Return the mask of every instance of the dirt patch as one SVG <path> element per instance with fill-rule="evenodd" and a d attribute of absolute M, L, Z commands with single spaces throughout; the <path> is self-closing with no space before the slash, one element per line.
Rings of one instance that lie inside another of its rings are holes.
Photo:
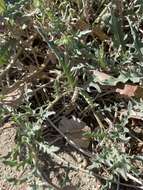
<path fill-rule="evenodd" d="M 0 156 L 2 157 L 8 155 L 8 153 L 10 153 L 15 146 L 15 144 L 16 128 L 12 125 L 13 124 L 9 122 L 9 123 L 4 124 L 0 129 Z M 23 184 L 18 187 L 13 187 L 13 185 L 9 183 L 7 179 L 12 177 L 16 177 L 17 178 L 21 175 L 22 171 L 17 171 L 16 168 L 13 168 L 2 163 L 4 162 L 0 161 L 0 190 L 17 190 L 15 189 L 22 190 L 26 190 L 26 184 Z"/>
<path fill-rule="evenodd" d="M 63 190 L 70 189 L 77 190 L 75 189 L 86 190 L 98 190 L 100 186 L 100 182 L 95 178 L 92 177 L 88 174 L 81 171 L 87 168 L 88 162 L 84 156 L 77 152 L 67 145 L 63 150 L 62 148 L 58 154 L 57 152 L 57 157 L 55 158 L 51 158 L 46 155 L 42 155 L 41 164 L 41 172 L 46 186 L 43 185 L 43 189 L 49 189 L 50 186 L 53 186 L 53 189 L 59 189 Z M 24 171 L 18 171 L 13 166 L 13 168 L 6 165 L 2 163 L 2 160 L 0 163 L 0 189 L 3 190 L 28 190 L 29 186 L 25 183 L 19 186 L 14 186 L 6 180 L 8 179 L 6 178 L 13 177 L 19 178 L 21 174 Z M 0 155 L 2 156 L 6 156 L 15 146 L 15 141 L 16 131 L 17 129 L 9 122 L 4 125 L 0 129 Z M 61 162 L 64 160 L 67 163 L 69 163 L 69 167 L 67 165 L 65 168 L 65 163 Z M 70 166 L 70 165 L 74 165 L 77 169 L 73 170 Z M 81 170 L 79 169 L 78 168 L 81 168 Z M 59 159 L 57 159 L 58 156 Z"/>
<path fill-rule="evenodd" d="M 83 190 L 87 189 L 88 190 L 99 190 L 101 186 L 101 185 L 100 181 L 85 171 L 88 165 L 88 162 L 84 156 L 74 150 L 73 151 L 71 147 L 68 147 L 56 154 L 56 157 L 52 159 L 48 156 L 44 156 L 42 162 L 43 166 L 41 168 L 42 173 L 44 178 L 46 181 L 50 181 L 50 183 L 56 185 L 57 189 L 65 190 L 66 189 Z"/>

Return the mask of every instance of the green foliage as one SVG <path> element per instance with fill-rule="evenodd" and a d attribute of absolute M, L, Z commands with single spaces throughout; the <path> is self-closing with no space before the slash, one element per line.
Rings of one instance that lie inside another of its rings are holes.
<path fill-rule="evenodd" d="M 6 156 L 0 158 L 3 162 L 4 164 L 9 166 L 12 167 L 16 167 L 18 171 L 21 167 L 23 170 L 27 170 L 28 168 L 32 168 L 29 174 L 24 178 L 23 177 L 18 179 L 14 178 L 8 177 L 8 181 L 13 183 L 16 185 L 24 182 L 31 179 L 33 175 L 38 175 L 40 179 L 41 178 L 39 170 L 39 164 L 40 160 L 38 158 L 39 151 L 40 151 L 49 155 L 52 156 L 53 153 L 59 150 L 57 147 L 48 145 L 49 144 L 43 140 L 41 133 L 41 126 L 40 126 L 45 118 L 45 116 L 47 116 L 53 114 L 45 110 L 42 110 L 42 108 L 37 112 L 33 111 L 30 107 L 23 107 L 23 114 L 18 113 L 14 112 L 11 116 L 11 121 L 13 121 L 15 126 L 19 126 L 16 136 L 16 147 Z M 36 120 L 36 122 L 32 122 L 28 121 L 29 117 L 33 117 L 34 116 Z M 4 110 L 6 115 L 6 111 L 5 109 L 1 109 L 1 113 L 0 115 L 4 115 Z M 11 114 L 10 113 L 7 109 L 7 113 Z"/>
<path fill-rule="evenodd" d="M 3 47 L 1 47 L 0 52 L 0 65 L 1 65 L 5 64 L 8 60 L 8 53 L 7 48 Z"/>
<path fill-rule="evenodd" d="M 95 159 L 92 159 L 90 169 L 105 170 L 109 178 L 103 189 L 107 189 L 111 188 L 111 182 L 117 181 L 120 176 L 128 181 L 128 174 L 139 177 L 138 168 L 133 165 L 133 160 L 143 160 L 141 155 L 134 155 L 130 156 L 128 151 L 128 146 L 132 137 L 128 137 L 130 133 L 129 122 L 132 111 L 139 111 L 142 117 L 143 108 L 142 103 L 132 99 L 128 102 L 120 98 L 116 101 L 117 97 L 112 94 L 108 96 L 108 88 L 116 87 L 117 84 L 135 83 L 142 84 L 143 80 L 142 74 L 143 70 L 142 59 L 143 49 L 142 24 L 143 20 L 143 2 L 140 0 L 130 2 L 126 0 L 123 3 L 123 7 L 118 7 L 117 2 L 113 0 L 111 4 L 108 0 L 87 2 L 82 0 L 75 1 L 71 0 L 58 1 L 30 0 L 19 0 L 14 3 L 6 4 L 4 0 L 0 0 L 0 14 L 3 15 L 3 20 L 5 29 L 0 36 L 0 69 L 4 68 L 6 64 L 12 62 L 19 48 L 22 47 L 23 51 L 15 65 L 12 69 L 17 69 L 20 67 L 21 76 L 11 76 L 10 84 L 7 80 L 8 76 L 3 77 L 2 83 L 0 91 L 6 83 L 9 88 L 19 81 L 24 76 L 29 76 L 30 72 L 26 65 L 30 64 L 28 68 L 35 67 L 39 68 L 44 63 L 48 64 L 44 72 L 49 75 L 47 76 L 48 84 L 48 91 L 45 103 L 40 103 L 45 94 L 40 89 L 43 84 L 41 81 L 42 72 L 33 79 L 29 78 L 24 81 L 27 89 L 23 99 L 24 104 L 21 108 L 11 109 L 2 105 L 0 109 L 0 122 L 2 122 L 4 115 L 10 114 L 11 119 L 18 128 L 15 149 L 6 157 L 1 158 L 5 164 L 18 169 L 22 167 L 24 169 L 28 167 L 33 168 L 30 175 L 39 175 L 39 170 L 38 166 L 39 160 L 38 156 L 39 151 L 49 155 L 53 158 L 55 153 L 60 148 L 51 146 L 43 139 L 41 127 L 46 119 L 50 116 L 56 114 L 63 114 L 67 107 L 75 106 L 79 112 L 80 117 L 86 120 L 87 116 L 93 121 L 88 122 L 93 131 L 83 134 L 88 138 L 98 143 Z M 99 80 L 98 76 L 95 77 L 91 72 L 97 70 L 111 73 L 111 77 L 103 82 Z M 19 180 L 10 178 L 8 179 L 16 184 L 29 179 L 27 177 Z M 124 109 L 127 109 L 127 114 L 120 119 L 117 115 Z M 60 110 L 55 110 L 54 105 L 58 102 L 63 111 L 60 113 L 56 113 Z M 36 110 L 32 108 L 32 101 L 38 98 L 41 100 L 33 103 L 35 107 L 39 107 Z M 70 96 L 75 93 L 77 88 L 77 92 L 75 101 L 69 102 L 74 98 Z M 23 148 L 25 152 L 24 159 L 19 159 Z M 104 122 L 108 117 L 111 126 Z M 96 24 L 101 27 L 101 31 L 97 31 Z M 107 34 L 107 39 L 103 39 L 103 34 Z M 51 55 L 52 59 L 48 62 L 42 60 L 48 60 Z M 28 90 L 32 95 L 28 97 Z M 30 56 L 30 63 L 27 61 Z M 47 107 L 52 111 L 48 111 Z M 33 118 L 31 122 L 29 118 Z"/>
<path fill-rule="evenodd" d="M 0 14 L 3 14 L 4 13 L 6 9 L 6 5 L 4 0 L 1 0 L 0 3 Z"/>

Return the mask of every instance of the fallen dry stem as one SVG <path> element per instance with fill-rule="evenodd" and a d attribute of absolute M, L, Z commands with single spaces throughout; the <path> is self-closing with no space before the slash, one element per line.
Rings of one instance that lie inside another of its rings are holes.
<path fill-rule="evenodd" d="M 72 140 L 68 139 L 68 137 L 58 128 L 56 126 L 49 118 L 47 118 L 47 122 L 62 136 L 67 142 L 77 150 L 86 156 L 90 158 L 93 158 L 93 155 L 90 153 L 82 149 L 75 144 Z"/>
<path fill-rule="evenodd" d="M 7 65 L 7 66 L 0 75 L 0 81 L 2 81 L 2 79 L 7 73 L 12 66 L 14 66 L 21 53 L 23 49 L 24 48 L 20 48 L 17 53 L 13 60 L 10 62 L 11 63 Z"/>
<path fill-rule="evenodd" d="M 11 86 L 9 88 L 5 88 L 3 91 L 3 94 L 5 94 L 11 91 L 13 91 L 17 89 L 18 87 L 19 89 L 19 86 L 24 84 L 25 83 L 29 82 L 34 78 L 41 72 L 43 71 L 43 69 L 48 65 L 46 64 L 47 62 L 46 60 L 46 63 L 42 64 L 41 67 L 36 70 L 32 73 L 24 77 L 23 79 L 19 80 Z"/>

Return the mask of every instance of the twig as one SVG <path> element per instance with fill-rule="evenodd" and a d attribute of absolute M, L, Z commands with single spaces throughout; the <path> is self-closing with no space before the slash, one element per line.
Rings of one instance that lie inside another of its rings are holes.
<path fill-rule="evenodd" d="M 24 82 L 28 82 L 34 78 L 41 72 L 43 71 L 43 69 L 48 65 L 45 63 L 41 65 L 41 67 L 36 70 L 31 74 L 30 74 L 27 76 L 26 76 L 22 79 L 18 81 L 8 88 L 4 89 L 3 92 L 4 94 L 11 91 L 12 89 L 12 91 L 18 88 L 20 85 L 26 83 Z"/>
<path fill-rule="evenodd" d="M 49 143 L 49 147 L 50 146 L 54 144 L 59 140 L 63 138 L 60 136 L 56 138 L 56 139 Z"/>
<path fill-rule="evenodd" d="M 106 14 L 107 10 L 106 6 L 101 13 L 96 19 L 96 23 L 98 21 L 99 22 L 102 18 L 103 15 Z M 96 15 L 98 15 L 100 11 L 100 10 L 102 7 L 106 2 L 106 0 L 101 0 L 101 2 L 99 6 L 96 11 Z"/>
<path fill-rule="evenodd" d="M 143 144 L 143 140 L 142 140 L 133 134 L 131 133 L 133 132 L 129 132 L 130 136 L 132 137 L 138 141 L 142 144 Z"/>
<path fill-rule="evenodd" d="M 70 93 L 70 91 L 67 91 L 65 92 L 61 95 L 56 97 L 53 101 L 49 103 L 48 107 L 45 109 L 50 110 L 61 98 Z"/>
<path fill-rule="evenodd" d="M 96 101 L 98 98 L 102 98 L 102 97 L 110 94 L 115 93 L 115 89 L 110 89 L 112 90 L 109 90 L 101 94 L 97 94 L 95 98 Z"/>
<path fill-rule="evenodd" d="M 120 190 L 120 176 L 118 175 L 117 188 L 117 190 Z"/>
<path fill-rule="evenodd" d="M 132 174 L 127 173 L 127 177 L 133 181 L 141 185 L 143 185 L 143 182 L 142 182 L 138 179 L 131 175 Z"/>
<path fill-rule="evenodd" d="M 54 123 L 48 118 L 47 117 L 47 122 L 49 122 L 52 127 L 64 138 L 67 142 L 77 150 L 79 151 L 86 156 L 90 158 L 94 158 L 92 154 L 88 152 L 85 151 L 76 145 L 72 140 L 68 139 L 67 135 L 66 137 L 65 135 L 62 131 L 58 129 Z"/>
<path fill-rule="evenodd" d="M 99 23 L 102 19 L 103 15 L 104 15 L 108 12 L 109 8 L 109 6 L 112 4 L 110 3 L 109 3 L 98 16 L 94 22 L 93 24 Z"/>
<path fill-rule="evenodd" d="M 102 130 L 105 129 L 103 124 L 99 118 L 99 116 L 95 113 L 93 109 L 92 110 L 93 114 L 97 121 L 99 125 L 99 126 Z"/>
<path fill-rule="evenodd" d="M 10 62 L 11 63 L 7 65 L 7 66 L 0 75 L 0 81 L 2 81 L 2 79 L 4 76 L 5 75 L 6 75 L 10 68 L 14 65 L 15 65 L 15 64 L 23 49 L 24 48 L 20 48 L 17 53 L 13 60 Z"/>

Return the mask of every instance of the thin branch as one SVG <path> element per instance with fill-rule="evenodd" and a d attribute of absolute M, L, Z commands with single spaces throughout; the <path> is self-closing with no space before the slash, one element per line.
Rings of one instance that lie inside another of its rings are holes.
<path fill-rule="evenodd" d="M 70 91 L 66 91 L 65 93 L 64 91 L 62 95 L 61 93 L 61 95 L 56 97 L 53 101 L 49 103 L 48 107 L 45 109 L 49 110 L 62 98 L 66 95 L 67 95 L 71 92 Z"/>
<path fill-rule="evenodd" d="M 8 64 L 6 68 L 4 69 L 2 73 L 0 73 L 0 81 L 2 81 L 2 79 L 4 76 L 5 75 L 6 75 L 10 68 L 15 65 L 15 64 L 21 53 L 23 49 L 24 48 L 20 48 L 17 53 L 13 60 L 9 63 L 11 64 Z"/>
<path fill-rule="evenodd" d="M 120 176 L 118 175 L 117 188 L 117 190 L 120 190 Z"/>
<path fill-rule="evenodd" d="M 43 71 L 43 69 L 48 65 L 46 64 L 47 62 L 46 60 L 46 63 L 42 64 L 41 67 L 36 70 L 32 73 L 28 75 L 27 75 L 23 78 L 20 80 L 19 80 L 11 86 L 9 88 L 5 88 L 3 91 L 3 94 L 7 93 L 16 89 L 26 82 L 29 82 L 39 74 L 41 74 L 39 73 Z"/>
<path fill-rule="evenodd" d="M 132 174 L 127 173 L 127 177 L 133 181 L 141 185 L 143 185 L 143 182 L 142 182 L 138 179 L 131 175 Z"/>
<path fill-rule="evenodd" d="M 62 136 L 67 142 L 77 150 L 86 156 L 90 158 L 94 158 L 94 157 L 91 153 L 84 150 L 77 146 L 72 140 L 68 139 L 67 135 L 66 137 L 65 134 L 58 128 L 57 128 L 55 124 L 48 118 L 47 117 L 47 122 Z"/>

